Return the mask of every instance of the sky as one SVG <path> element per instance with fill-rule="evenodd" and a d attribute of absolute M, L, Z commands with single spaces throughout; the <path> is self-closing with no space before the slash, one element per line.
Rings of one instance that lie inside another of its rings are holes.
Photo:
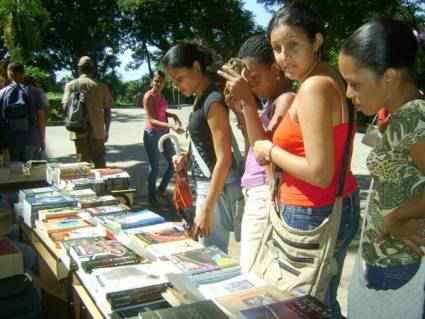
<path fill-rule="evenodd" d="M 142 75 L 148 72 L 147 64 L 146 63 L 136 70 L 126 70 L 126 65 L 133 60 L 131 56 L 132 51 L 128 49 L 118 57 L 121 63 L 121 66 L 117 68 L 117 72 L 122 76 L 123 81 L 137 80 L 141 78 Z M 258 4 L 256 0 L 245 0 L 244 3 L 245 3 L 244 7 L 254 13 L 254 17 L 256 22 L 260 25 L 267 27 L 268 23 L 271 18 L 271 14 L 265 10 L 264 5 Z M 57 72 L 57 76 L 59 79 L 65 76 L 70 74 L 70 72 L 64 71 Z"/>

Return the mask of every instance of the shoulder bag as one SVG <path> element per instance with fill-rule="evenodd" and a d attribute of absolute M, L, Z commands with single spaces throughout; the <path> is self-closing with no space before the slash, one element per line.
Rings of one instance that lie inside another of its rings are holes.
<path fill-rule="evenodd" d="M 335 248 L 336 239 L 341 219 L 342 203 L 342 197 L 346 173 L 349 160 L 353 130 L 354 112 L 353 107 L 349 105 L 349 125 L 338 187 L 335 200 L 331 214 L 324 220 L 320 226 L 312 230 L 305 231 L 296 229 L 290 226 L 281 218 L 277 204 L 273 199 L 270 210 L 268 222 L 257 249 L 256 255 L 252 264 L 250 270 L 281 290 L 296 296 L 308 294 L 324 302 L 326 290 L 332 278 L 337 272 L 337 262 L 333 256 Z M 277 191 L 271 193 L 275 195 Z"/>
<path fill-rule="evenodd" d="M 348 317 L 351 319 L 357 319 L 370 318 L 379 319 L 400 318 L 419 319 L 423 318 L 425 295 L 424 287 L 425 281 L 425 259 L 422 258 L 421 264 L 416 274 L 404 285 L 398 289 L 394 290 L 377 290 L 368 288 L 363 267 L 363 261 L 362 256 L 363 250 L 362 245 L 364 237 L 364 232 L 370 205 L 371 195 L 373 188 L 373 179 L 369 191 L 362 229 L 360 243 L 353 274 L 348 293 Z"/>

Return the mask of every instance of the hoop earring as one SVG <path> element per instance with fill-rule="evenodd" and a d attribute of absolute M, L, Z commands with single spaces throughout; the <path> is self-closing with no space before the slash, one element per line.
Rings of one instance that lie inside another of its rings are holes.
<path fill-rule="evenodd" d="M 282 78 L 278 75 L 276 77 L 277 82 L 278 81 Z"/>
<path fill-rule="evenodd" d="M 317 60 L 321 60 L 322 56 L 322 53 L 320 49 L 316 51 L 315 51 L 314 55 Z"/>

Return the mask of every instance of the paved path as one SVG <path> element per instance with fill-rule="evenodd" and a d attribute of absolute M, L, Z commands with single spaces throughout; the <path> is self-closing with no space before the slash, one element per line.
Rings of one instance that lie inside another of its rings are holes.
<path fill-rule="evenodd" d="M 142 143 L 144 126 L 146 121 L 146 117 L 143 109 L 113 109 L 112 114 L 112 122 L 110 132 L 110 138 L 107 144 L 107 165 L 120 167 L 128 171 L 131 176 L 131 186 L 137 189 L 135 203 L 137 207 L 147 207 L 147 197 L 146 193 L 148 165 L 146 153 Z M 49 126 L 47 130 L 47 141 L 46 158 L 52 162 L 72 162 L 76 160 L 73 143 L 69 139 L 69 135 L 63 126 Z M 361 206 L 364 207 L 370 180 L 365 164 L 365 160 L 370 149 L 359 142 L 364 134 L 357 133 L 355 137 L 352 164 L 352 170 L 358 180 L 360 190 Z M 358 244 L 354 242 L 348 253 L 340 286 L 339 299 L 344 313 L 346 313 L 346 302 L 347 290 L 351 276 Z M 189 106 L 178 109 L 170 110 L 178 115 L 186 126 L 191 109 Z M 228 252 L 234 257 L 239 257 L 240 245 L 232 240 Z M 234 129 L 235 134 L 242 151 L 243 149 L 243 138 L 238 129 Z M 170 210 L 165 209 L 162 213 L 170 220 L 176 220 L 175 214 Z M 182 147 L 187 149 L 188 142 L 182 134 L 178 139 Z M 174 186 L 172 182 L 168 189 L 171 195 Z M 164 168 L 165 162 L 161 166 L 161 173 Z M 232 122 L 235 122 L 235 118 L 231 117 Z"/>

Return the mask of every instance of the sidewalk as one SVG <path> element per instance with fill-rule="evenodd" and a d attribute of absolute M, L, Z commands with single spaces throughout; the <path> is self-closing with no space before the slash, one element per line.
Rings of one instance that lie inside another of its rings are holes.
<path fill-rule="evenodd" d="M 107 144 L 107 165 L 119 167 L 128 171 L 131 177 L 131 187 L 136 188 L 135 207 L 147 207 L 147 184 L 148 162 L 145 150 L 142 143 L 146 117 L 144 112 L 141 108 L 133 109 L 112 109 L 112 122 L 110 132 L 110 138 Z M 73 142 L 69 140 L 69 134 L 63 126 L 48 126 L 46 134 L 46 158 L 51 162 L 72 162 L 76 160 Z M 357 179 L 360 191 L 361 207 L 364 208 L 370 181 L 370 177 L 364 161 L 371 149 L 360 142 L 363 134 L 357 133 L 355 137 L 353 155 L 351 168 Z M 346 313 L 347 289 L 351 278 L 354 261 L 359 242 L 355 241 L 348 252 L 341 281 L 338 298 L 340 302 L 343 313 Z M 186 106 L 179 109 L 170 109 L 170 112 L 177 114 L 186 126 L 192 107 Z M 239 257 L 240 251 L 240 245 L 232 239 L 229 248 L 229 252 L 232 257 Z M 169 220 L 178 220 L 173 211 L 164 209 L 161 213 Z M 235 128 L 234 132 L 242 151 L 244 146 L 243 135 Z M 184 135 L 179 135 L 178 139 L 182 148 L 187 150 L 188 142 Z M 165 169 L 166 162 L 162 160 L 160 175 Z M 171 183 L 168 190 L 171 195 L 175 183 Z M 231 117 L 231 122 L 236 122 L 235 118 Z"/>

